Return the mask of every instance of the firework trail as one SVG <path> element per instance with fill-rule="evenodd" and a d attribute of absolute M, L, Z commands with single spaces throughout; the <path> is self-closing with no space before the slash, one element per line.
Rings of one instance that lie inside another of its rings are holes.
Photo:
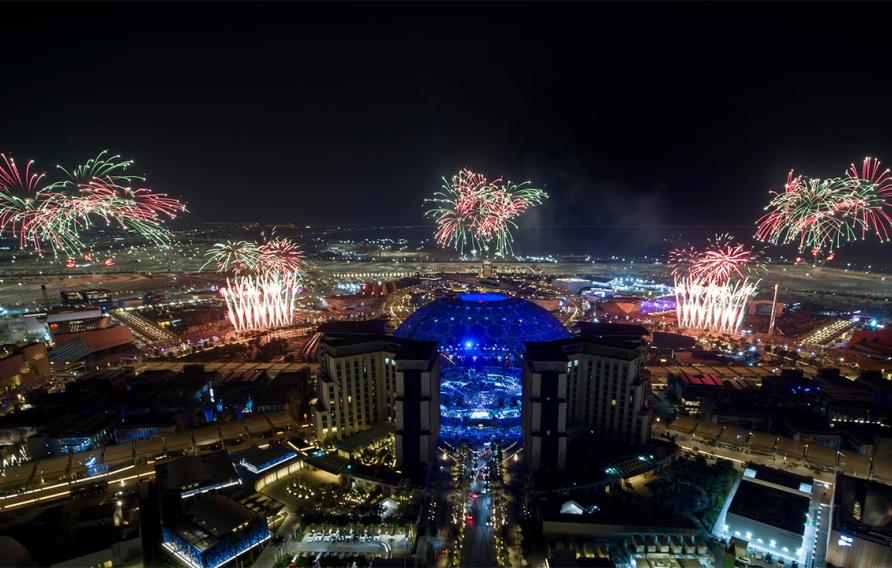
<path fill-rule="evenodd" d="M 260 256 L 260 264 L 263 272 L 272 273 L 303 273 L 304 263 L 302 253 L 298 248 L 294 242 L 289 239 L 274 236 L 267 241 L 257 245 Z"/>
<path fill-rule="evenodd" d="M 758 280 L 751 280 L 750 276 L 761 266 L 757 254 L 751 249 L 735 241 L 729 234 L 715 236 L 702 251 L 692 247 L 677 249 L 669 252 L 669 265 L 675 284 L 677 322 L 679 327 L 698 329 L 722 333 L 736 333 L 742 323 L 747 301 L 757 290 Z"/>
<path fill-rule="evenodd" d="M 855 223 L 861 228 L 861 235 L 862 241 L 866 236 L 867 232 L 872 230 L 881 241 L 889 242 L 892 219 L 885 209 L 890 206 L 889 200 L 892 196 L 892 179 L 889 169 L 882 169 L 878 159 L 867 157 L 863 160 L 860 170 L 852 163 L 846 174 L 846 181 L 852 195 L 850 204 L 846 204 L 844 214 L 849 215 L 856 219 Z"/>
<path fill-rule="evenodd" d="M 461 252 L 470 241 L 469 237 L 478 221 L 479 215 L 479 200 L 489 186 L 485 176 L 463 169 L 449 180 L 444 177 L 441 191 L 435 193 L 433 197 L 425 200 L 425 205 L 430 204 L 430 208 L 425 212 L 425 216 L 434 218 L 437 224 L 435 239 L 441 247 L 453 247 Z"/>
<path fill-rule="evenodd" d="M 145 177 L 125 173 L 125 171 L 134 165 L 134 160 L 124 160 L 118 155 L 110 155 L 108 150 L 104 150 L 94 157 L 70 170 L 58 165 L 56 167 L 63 175 L 63 179 L 54 183 L 51 187 L 55 189 L 77 190 L 79 186 L 90 182 L 97 178 L 108 179 L 119 185 L 127 185 L 137 182 L 146 182 Z"/>
<path fill-rule="evenodd" d="M 231 272 L 220 292 L 227 305 L 228 317 L 237 332 L 261 331 L 293 324 L 294 305 L 298 295 L 302 292 L 305 267 L 302 253 L 291 239 L 275 236 L 260 242 L 238 241 L 228 241 L 214 245 L 204 254 L 209 258 L 205 265 L 214 264 L 219 272 Z"/>
<path fill-rule="evenodd" d="M 425 200 L 426 216 L 434 219 L 437 224 L 435 240 L 442 247 L 451 247 L 462 253 L 469 246 L 471 254 L 476 255 L 492 249 L 497 257 L 511 254 L 513 239 L 512 230 L 517 228 L 516 219 L 526 210 L 542 203 L 548 196 L 543 190 L 531 187 L 527 181 L 521 184 L 505 182 L 500 178 L 490 181 L 483 175 L 464 169 L 449 180 L 443 178 L 442 188 L 431 197 Z"/>
<path fill-rule="evenodd" d="M 201 271 L 210 264 L 215 264 L 219 272 L 247 273 L 251 271 L 259 264 L 260 252 L 256 243 L 245 241 L 226 241 L 212 246 L 205 254 L 208 259 L 200 269 Z"/>
<path fill-rule="evenodd" d="M 93 226 L 98 218 L 108 225 L 114 224 L 125 230 L 135 231 L 156 245 L 167 246 L 172 236 L 163 223 L 186 210 L 184 205 L 175 199 L 145 188 L 132 189 L 124 184 L 134 180 L 144 181 L 142 177 L 126 175 L 124 171 L 133 161 L 121 161 L 118 156 L 109 156 L 103 151 L 97 157 L 70 171 L 60 167 L 65 179 L 43 186 L 44 174 L 31 172 L 32 161 L 26 167 L 24 173 L 20 172 L 13 159 L 2 156 L 0 167 L 0 233 L 8 231 L 19 238 L 20 248 L 33 248 L 41 253 L 48 244 L 55 254 L 62 254 L 69 258 L 77 256 L 88 248 L 81 236 L 80 232 Z"/>
<path fill-rule="evenodd" d="M 790 172 L 783 192 L 771 192 L 773 197 L 765 208 L 766 212 L 757 222 L 755 238 L 776 245 L 795 244 L 800 252 L 808 250 L 816 257 L 831 253 L 844 243 L 866 238 L 868 232 L 872 232 L 882 241 L 889 241 L 892 219 L 888 213 L 889 199 L 892 194 L 892 180 L 887 169 L 880 169 L 880 161 L 868 157 L 863 160 L 860 170 L 853 163 L 843 177 L 820 179 L 809 178 Z"/>
<path fill-rule="evenodd" d="M 703 252 L 698 255 L 696 261 L 693 265 L 693 274 L 715 284 L 723 284 L 735 277 L 745 278 L 758 264 L 758 256 L 753 250 L 740 243 L 736 243 L 733 237 L 727 234 L 720 234 L 711 239 Z"/>
<path fill-rule="evenodd" d="M 297 273 L 262 273 L 237 275 L 227 278 L 227 286 L 219 290 L 227 305 L 229 320 L 237 332 L 261 331 L 291 325 L 293 321 L 294 305 L 298 295 L 302 291 L 301 278 Z"/>
<path fill-rule="evenodd" d="M 165 220 L 174 219 L 186 209 L 179 201 L 164 194 L 155 193 L 148 189 L 121 186 L 111 178 L 95 178 L 88 182 L 79 185 L 79 193 L 68 200 L 72 209 L 71 216 L 76 226 L 90 229 L 94 224 L 94 217 L 103 220 L 106 225 L 116 224 L 120 228 L 136 232 L 156 245 L 167 246 L 173 238 L 170 232 L 163 224 Z"/>

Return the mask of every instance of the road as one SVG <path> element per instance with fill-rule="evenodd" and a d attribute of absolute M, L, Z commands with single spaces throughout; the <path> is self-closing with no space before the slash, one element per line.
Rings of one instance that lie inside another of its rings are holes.
<path fill-rule="evenodd" d="M 489 462 L 492 458 L 492 453 L 479 450 L 473 453 L 472 480 L 468 502 L 470 511 L 466 521 L 465 535 L 462 551 L 462 567 L 493 567 L 496 563 L 495 545 L 493 531 L 490 525 L 490 498 L 488 486 Z"/>
<path fill-rule="evenodd" d="M 271 542 L 265 546 L 253 565 L 258 568 L 266 568 L 274 566 L 276 558 L 286 553 L 287 547 L 292 540 L 294 527 L 298 519 L 297 515 L 293 511 L 289 510 L 286 518 L 274 533 L 274 540 L 281 537 L 282 541 L 279 545 Z"/>

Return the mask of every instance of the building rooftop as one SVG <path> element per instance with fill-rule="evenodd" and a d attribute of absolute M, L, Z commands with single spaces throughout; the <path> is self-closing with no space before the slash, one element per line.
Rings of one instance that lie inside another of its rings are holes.
<path fill-rule="evenodd" d="M 78 414 L 73 413 L 61 416 L 47 425 L 44 430 L 43 434 L 50 437 L 59 437 L 92 436 L 107 429 L 119 421 L 118 415 L 110 413 Z"/>
<path fill-rule="evenodd" d="M 325 334 L 342 334 L 365 335 L 383 335 L 385 331 L 387 320 L 383 319 L 373 319 L 371 320 L 361 320 L 357 321 L 343 320 L 331 321 L 324 323 L 318 327 L 318 331 Z"/>
<path fill-rule="evenodd" d="M 395 357 L 396 360 L 406 360 L 429 361 L 436 358 L 438 354 L 437 345 L 434 341 L 414 341 L 410 340 L 402 343 Z"/>
<path fill-rule="evenodd" d="M 436 342 L 441 350 L 461 350 L 471 346 L 484 349 L 498 349 L 517 354 L 524 351 L 524 341 L 545 341 L 569 338 L 570 334 L 554 316 L 542 307 L 521 298 L 500 293 L 468 293 L 446 296 L 419 308 L 402 323 L 395 333 L 395 337 Z"/>
<path fill-rule="evenodd" d="M 170 530 L 182 538 L 201 552 L 208 550 L 228 535 L 236 531 L 242 526 L 257 518 L 254 512 L 243 505 L 225 496 L 219 495 L 208 495 L 194 500 L 187 505 L 184 514 L 166 523 Z"/>
<path fill-rule="evenodd" d="M 386 422 L 381 422 L 371 426 L 370 428 L 352 435 L 342 440 L 337 443 L 337 448 L 344 451 L 351 453 L 380 439 L 394 432 L 394 425 Z"/>
<path fill-rule="evenodd" d="M 193 522 L 206 530 L 212 535 L 218 538 L 234 531 L 241 525 L 255 518 L 254 513 L 243 505 L 223 495 L 209 495 L 193 501 L 187 506 L 185 512 L 187 517 Z"/>
<path fill-rule="evenodd" d="M 427 341 L 421 341 L 384 335 L 342 334 L 325 334 L 320 342 L 320 348 L 337 356 L 384 350 L 393 352 L 395 359 L 410 360 L 421 360 L 428 361 L 435 358 L 438 352 L 436 343 Z"/>
<path fill-rule="evenodd" d="M 892 487 L 880 483 L 847 476 L 839 475 L 836 482 L 833 515 L 833 528 L 848 533 L 857 533 L 863 538 L 887 545 L 892 547 Z"/>
<path fill-rule="evenodd" d="M 671 349 L 688 349 L 693 348 L 696 343 L 696 339 L 686 335 L 667 332 L 659 332 L 655 331 L 652 336 L 652 342 L 655 347 Z"/>
<path fill-rule="evenodd" d="M 590 322 L 580 322 L 580 330 L 583 335 L 587 336 L 610 337 L 619 337 L 640 338 L 649 335 L 648 331 L 644 326 L 633 324 Z"/>
<path fill-rule="evenodd" d="M 728 512 L 800 535 L 804 534 L 806 518 L 810 501 L 809 497 L 799 494 L 744 480 L 739 483 Z"/>
<path fill-rule="evenodd" d="M 223 450 L 199 456 L 190 455 L 184 456 L 155 466 L 156 479 L 162 493 L 183 492 L 197 488 L 206 488 L 239 481 L 228 453 Z"/>
<path fill-rule="evenodd" d="M 789 472 L 767 467 L 759 464 L 751 463 L 747 465 L 747 470 L 754 472 L 753 478 L 765 482 L 799 491 L 803 484 L 810 486 L 813 484 L 813 478 L 796 474 Z"/>
<path fill-rule="evenodd" d="M 616 337 L 586 336 L 579 336 L 571 338 L 546 342 L 526 342 L 527 357 L 533 361 L 549 361 L 553 362 L 566 361 L 571 353 L 595 353 L 603 351 L 605 355 L 616 358 L 631 360 L 638 356 L 638 350 L 644 346 L 644 342 L 638 338 L 633 339 Z"/>
<path fill-rule="evenodd" d="M 256 447 L 243 451 L 238 454 L 239 464 L 247 468 L 253 472 L 258 473 L 268 468 L 297 456 L 296 452 L 286 445 L 271 445 L 265 448 Z"/>

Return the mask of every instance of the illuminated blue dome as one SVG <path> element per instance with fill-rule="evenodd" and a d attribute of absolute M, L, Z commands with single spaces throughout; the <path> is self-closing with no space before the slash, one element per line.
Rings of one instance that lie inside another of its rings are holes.
<path fill-rule="evenodd" d="M 497 351 L 516 356 L 524 350 L 524 341 L 547 341 L 571 337 L 569 333 L 556 318 L 540 306 L 519 298 L 496 293 L 470 293 L 448 296 L 437 300 L 420 308 L 405 320 L 395 333 L 397 337 L 437 342 L 441 350 L 455 352 L 470 350 L 493 354 Z"/>

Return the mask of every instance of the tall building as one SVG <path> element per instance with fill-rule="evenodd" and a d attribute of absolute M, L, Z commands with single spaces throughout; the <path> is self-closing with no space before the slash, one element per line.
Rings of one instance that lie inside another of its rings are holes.
<path fill-rule="evenodd" d="M 433 458 L 439 427 L 439 354 L 434 343 L 376 335 L 332 335 L 324 335 L 319 346 L 320 367 L 317 385 L 318 397 L 314 412 L 314 424 L 317 438 L 321 441 L 344 438 L 383 422 L 393 423 L 395 430 L 397 467 L 410 467 L 429 463 Z"/>
<path fill-rule="evenodd" d="M 533 471 L 562 471 L 566 466 L 567 435 L 576 427 L 591 430 L 606 439 L 641 445 L 649 440 L 652 418 L 646 403 L 651 385 L 643 373 L 645 350 L 643 340 L 632 338 L 598 337 L 581 336 L 563 340 L 527 344 L 523 370 L 523 406 L 522 428 L 527 459 Z"/>

